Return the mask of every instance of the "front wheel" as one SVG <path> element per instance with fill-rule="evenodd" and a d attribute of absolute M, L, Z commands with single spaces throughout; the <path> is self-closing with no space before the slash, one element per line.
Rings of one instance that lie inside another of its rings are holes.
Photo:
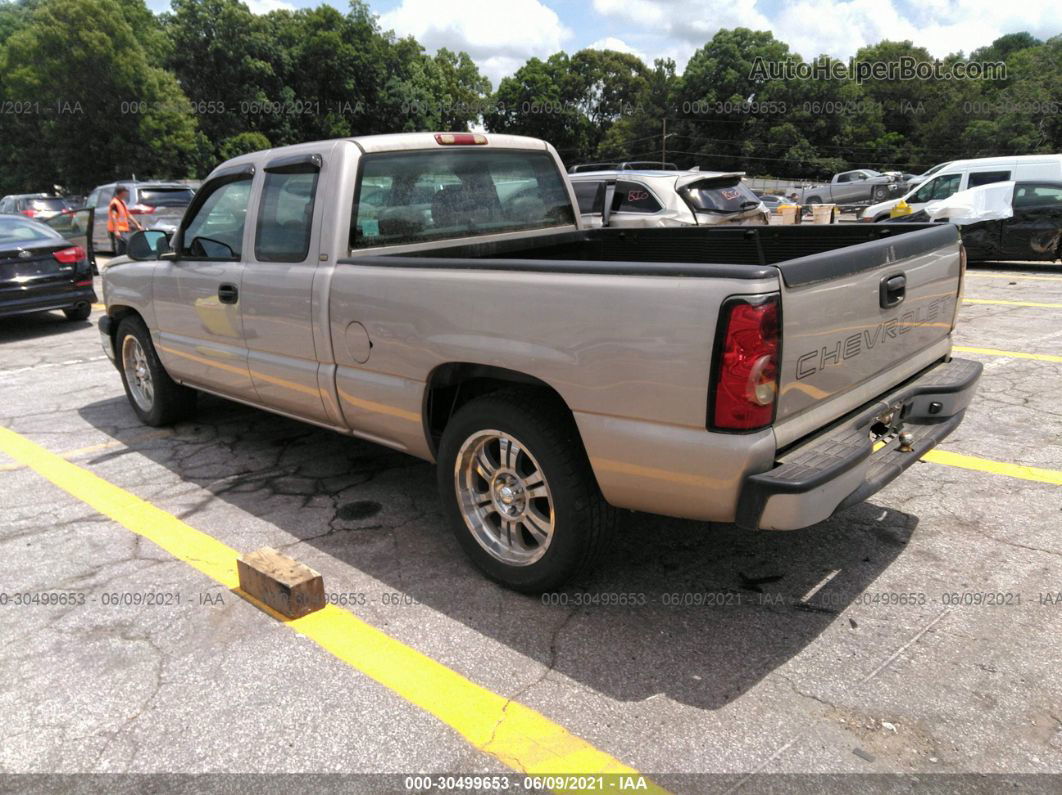
<path fill-rule="evenodd" d="M 521 392 L 501 392 L 474 399 L 459 410 L 447 426 L 441 441 L 438 459 L 438 481 L 443 508 L 459 543 L 470 558 L 489 577 L 514 590 L 534 593 L 557 587 L 591 565 L 615 523 L 615 512 L 601 496 L 570 413 L 561 407 Z"/>
<path fill-rule="evenodd" d="M 169 376 L 158 357 L 146 326 L 138 317 L 128 317 L 119 324 L 116 340 L 119 367 L 127 396 L 132 407 L 141 421 L 150 426 L 158 426 L 171 424 L 191 414 L 195 407 L 197 394 L 194 390 L 180 385 Z"/>
<path fill-rule="evenodd" d="M 873 199 L 880 201 L 885 199 L 888 193 L 888 189 L 884 186 L 876 186 L 873 190 Z"/>

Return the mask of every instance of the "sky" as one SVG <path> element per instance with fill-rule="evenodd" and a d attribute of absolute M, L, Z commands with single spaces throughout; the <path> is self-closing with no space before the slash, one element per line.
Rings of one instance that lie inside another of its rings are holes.
<path fill-rule="evenodd" d="M 570 53 L 586 47 L 615 49 L 634 53 L 651 65 L 653 58 L 671 57 L 682 69 L 690 56 L 721 28 L 744 27 L 771 32 L 807 59 L 823 53 L 845 60 L 863 46 L 885 39 L 914 41 L 938 57 L 963 50 L 967 54 L 1006 33 L 1027 31 L 1042 39 L 1062 33 L 1062 0 L 759 0 L 370 0 L 369 6 L 380 18 L 381 26 L 402 35 L 414 35 L 431 53 L 440 47 L 468 51 L 495 86 L 532 56 L 545 57 L 562 49 Z M 323 0 L 245 0 L 253 12 L 264 13 L 275 9 L 316 6 Z M 169 6 L 167 0 L 150 0 L 149 5 L 158 12 Z M 342 0 L 330 0 L 340 10 L 347 8 Z"/>

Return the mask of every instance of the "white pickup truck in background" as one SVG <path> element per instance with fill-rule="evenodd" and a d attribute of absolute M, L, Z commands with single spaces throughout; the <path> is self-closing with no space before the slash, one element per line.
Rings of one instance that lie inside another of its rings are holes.
<path fill-rule="evenodd" d="M 201 390 L 386 445 L 437 463 L 441 504 L 462 547 L 485 573 L 512 588 L 533 592 L 557 586 L 588 564 L 608 542 L 617 507 L 774 530 L 807 527 L 877 491 L 958 426 L 975 391 L 981 365 L 951 358 L 951 339 L 961 296 L 964 261 L 956 230 L 948 225 L 742 226 L 630 230 L 583 228 L 571 186 L 553 147 L 535 139 L 467 133 L 418 133 L 323 141 L 245 155 L 222 164 L 205 181 L 172 238 L 160 232 L 139 233 L 130 241 L 130 259 L 111 264 L 102 275 L 107 314 L 99 321 L 103 346 L 120 371 L 132 408 L 149 425 L 175 422 L 192 412 Z"/>

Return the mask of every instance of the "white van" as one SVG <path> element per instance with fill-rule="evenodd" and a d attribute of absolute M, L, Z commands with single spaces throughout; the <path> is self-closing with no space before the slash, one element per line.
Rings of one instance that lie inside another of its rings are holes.
<path fill-rule="evenodd" d="M 915 213 L 930 202 L 948 198 L 957 192 L 981 185 L 1005 181 L 1062 181 L 1062 154 L 1009 156 L 959 160 L 949 163 L 937 173 L 899 198 L 887 200 L 867 207 L 859 218 L 863 221 L 874 222 L 889 221 L 889 211 L 903 199 Z"/>

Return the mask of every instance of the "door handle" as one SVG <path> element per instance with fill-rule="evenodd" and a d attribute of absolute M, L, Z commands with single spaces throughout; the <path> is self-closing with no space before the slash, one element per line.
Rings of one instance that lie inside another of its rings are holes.
<path fill-rule="evenodd" d="M 230 304 L 235 304 L 238 300 L 238 289 L 234 284 L 221 284 L 218 289 L 218 296 L 221 303 Z"/>
<path fill-rule="evenodd" d="M 898 305 L 905 299 L 906 283 L 906 278 L 904 274 L 888 276 L 882 278 L 879 289 L 879 301 L 881 308 L 890 308 Z"/>

